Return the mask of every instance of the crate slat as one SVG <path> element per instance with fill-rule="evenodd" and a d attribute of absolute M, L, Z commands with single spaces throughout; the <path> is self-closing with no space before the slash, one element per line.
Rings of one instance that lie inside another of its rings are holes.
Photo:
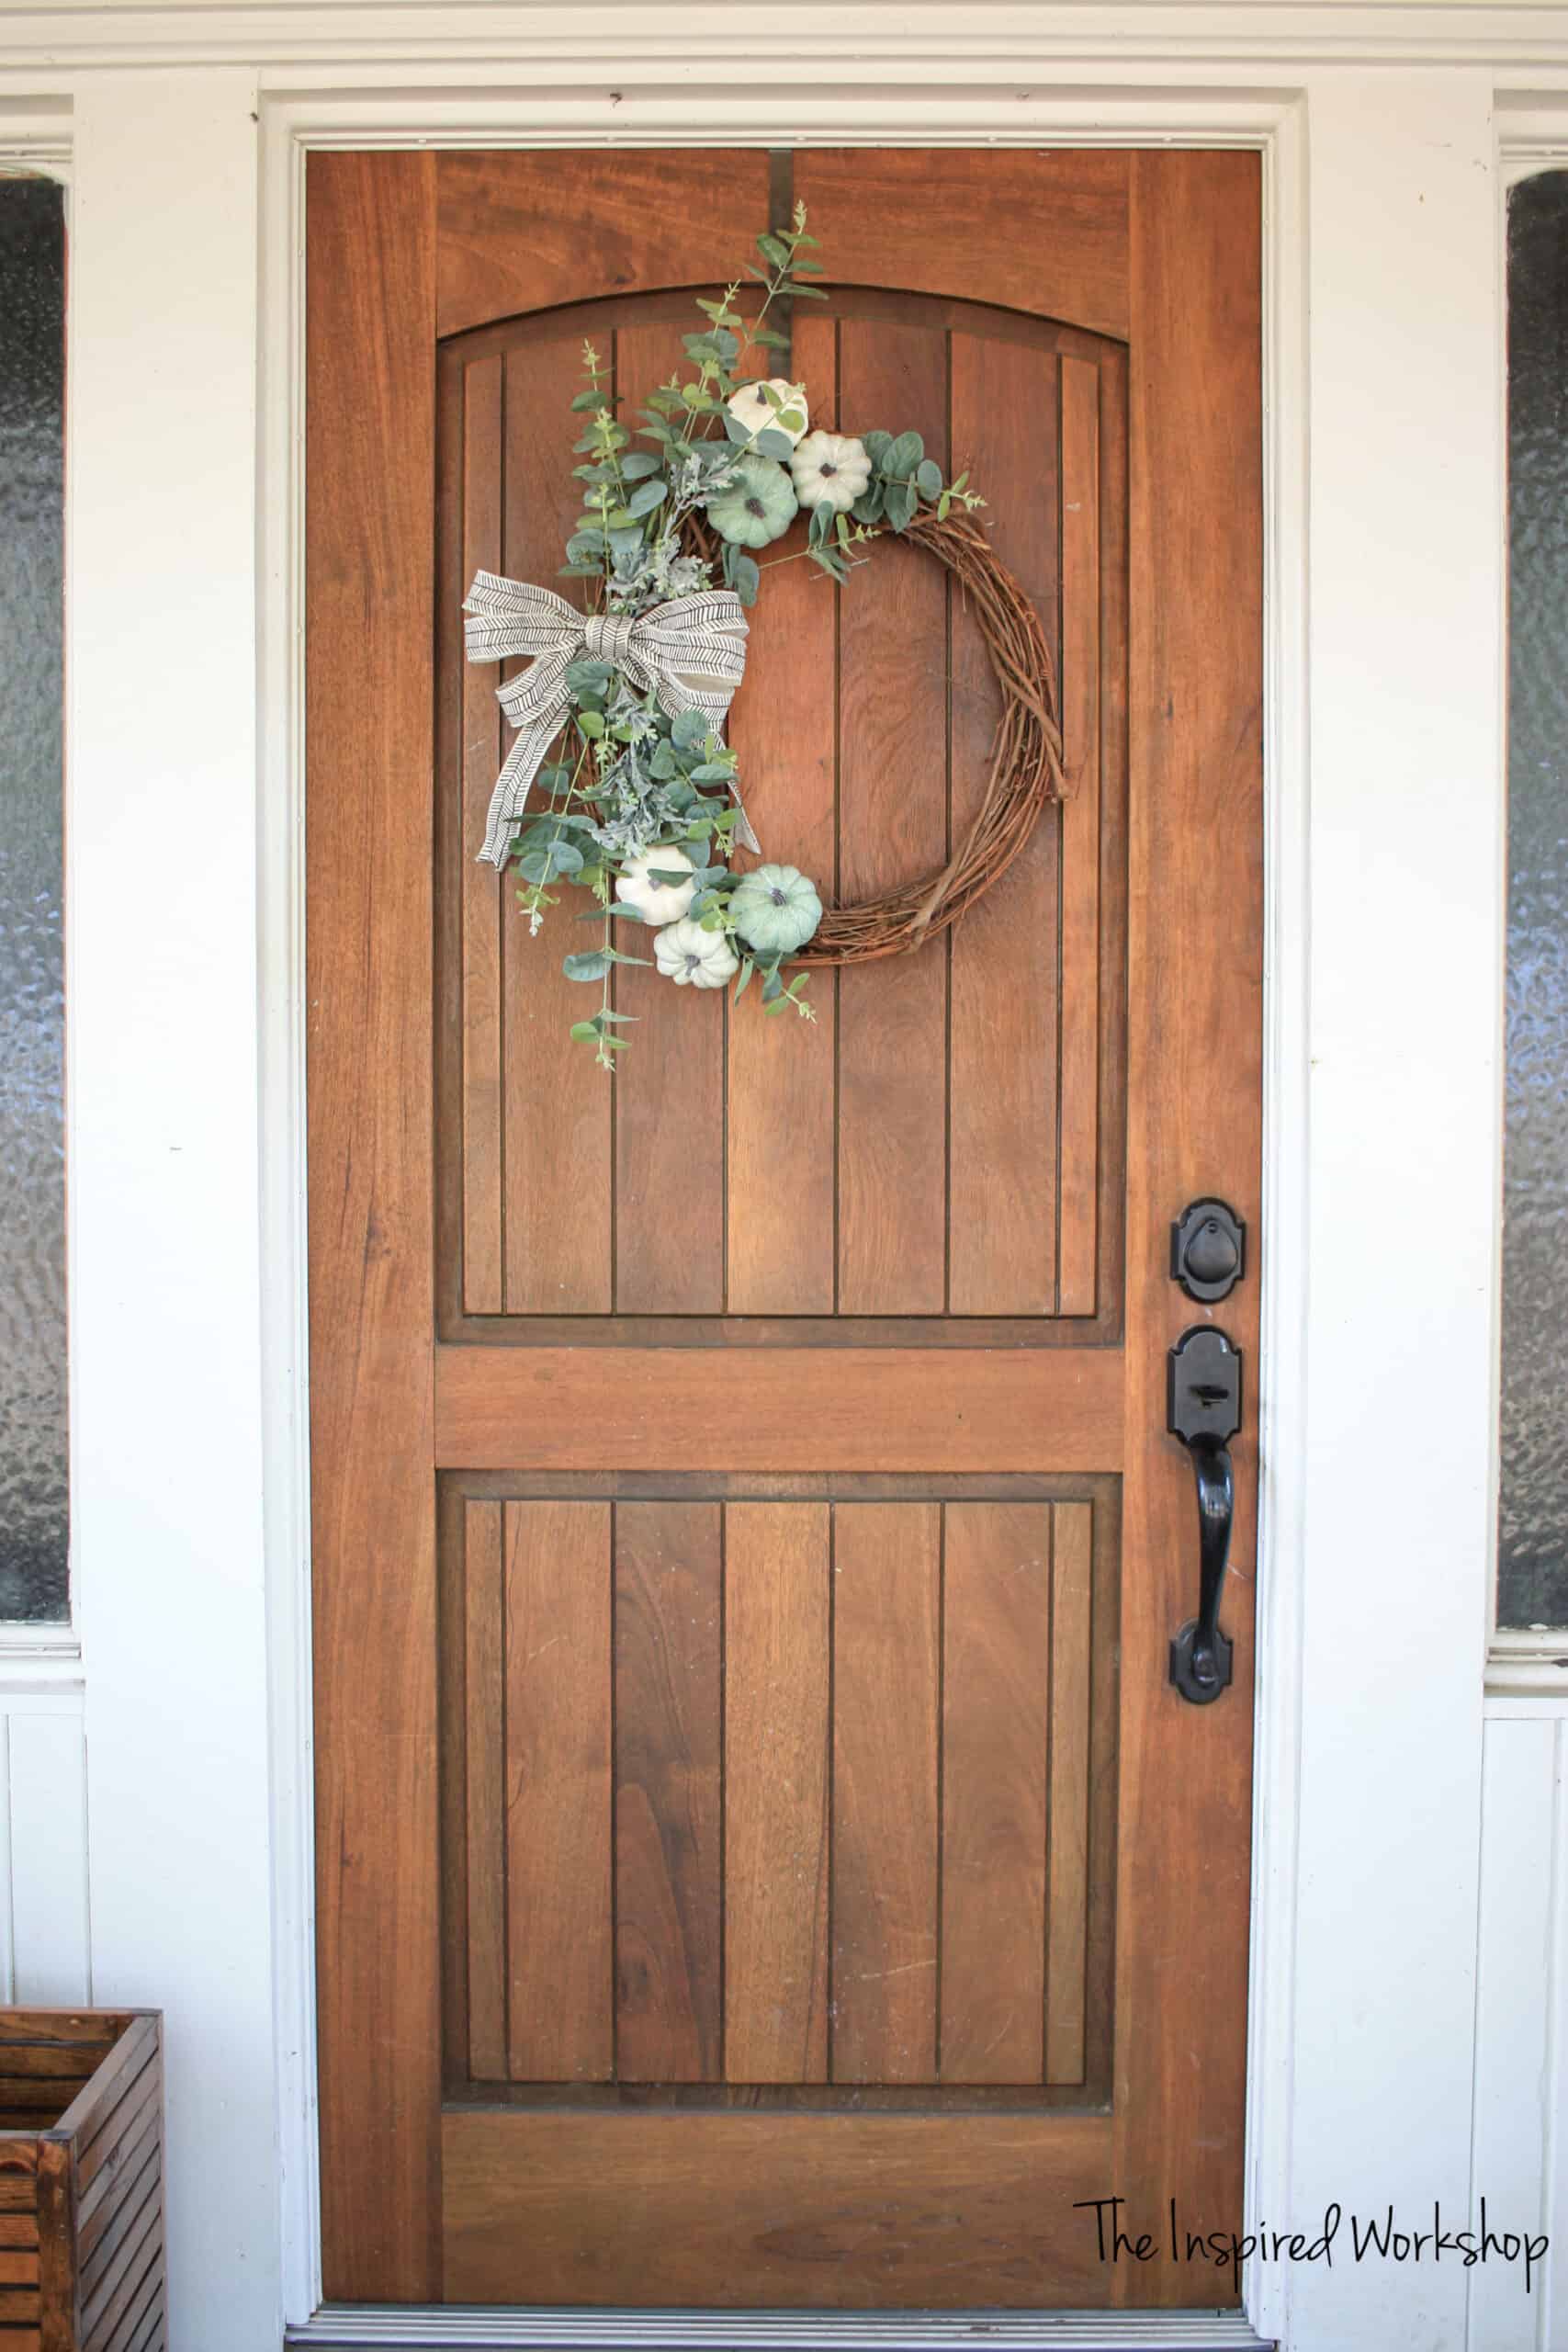
<path fill-rule="evenodd" d="M 0 2352 L 155 2352 L 164 2343 L 161 2019 L 156 2012 L 0 2010 Z"/>

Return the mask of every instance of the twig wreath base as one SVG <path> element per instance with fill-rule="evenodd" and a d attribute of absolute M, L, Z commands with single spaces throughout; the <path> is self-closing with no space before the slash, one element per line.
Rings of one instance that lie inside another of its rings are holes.
<path fill-rule="evenodd" d="M 465 598 L 465 646 L 470 662 L 527 661 L 496 689 L 513 736 L 489 804 L 480 862 L 516 869 L 519 904 L 536 935 L 565 883 L 589 895 L 600 941 L 561 957 L 565 978 L 598 988 L 598 1008 L 570 1026 L 607 1072 L 633 1041 L 622 1032 L 639 1018 L 615 998 L 615 967 L 641 963 L 678 986 L 743 993 L 755 977 L 764 1014 L 813 1018 L 808 973 L 911 953 L 954 922 L 1001 877 L 1024 847 L 1047 801 L 1066 797 L 1052 659 L 1040 616 L 974 516 L 985 502 L 965 470 L 950 481 L 916 431 L 811 429 L 808 385 L 756 373 L 752 353 L 790 350 L 789 333 L 766 316 L 771 304 L 829 300 L 801 205 L 786 224 L 759 235 L 748 273 L 763 289 L 754 316 L 741 311 L 739 276 L 717 299 L 696 298 L 705 326 L 682 338 L 685 365 L 644 396 L 637 424 L 616 416 L 621 399 L 598 352 L 585 343 L 573 476 L 586 486 L 559 577 L 593 583 L 585 603 L 480 570 Z M 916 541 L 955 581 L 986 647 L 1002 706 L 977 810 L 942 867 L 868 899 L 826 907 L 818 882 L 790 864 L 739 862 L 735 849 L 761 850 L 744 811 L 738 755 L 723 730 L 744 671 L 749 610 L 771 565 L 804 558 L 846 588 L 870 543 L 892 536 Z M 809 516 L 804 547 L 758 561 L 802 512 Z M 651 956 L 633 954 L 629 942 L 651 931 Z"/>
<path fill-rule="evenodd" d="M 1004 702 L 981 808 L 945 866 L 914 882 L 850 905 L 826 908 L 815 935 L 788 959 L 791 963 L 822 967 L 848 966 L 911 952 L 953 922 L 992 888 L 1024 848 L 1047 801 L 1067 797 L 1052 658 L 1037 611 L 1015 577 L 998 559 L 982 527 L 966 513 L 955 511 L 943 517 L 925 509 L 900 536 L 926 549 L 953 575 L 976 617 Z"/>

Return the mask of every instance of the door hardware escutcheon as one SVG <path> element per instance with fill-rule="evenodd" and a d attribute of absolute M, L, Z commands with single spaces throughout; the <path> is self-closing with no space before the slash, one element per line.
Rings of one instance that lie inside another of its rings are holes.
<path fill-rule="evenodd" d="M 1199 1614 L 1182 1626 L 1169 1645 L 1169 1679 L 1184 1698 L 1194 1704 L 1211 1704 L 1232 1681 L 1232 1645 L 1217 1623 L 1234 1516 L 1234 1476 L 1228 1443 L 1241 1424 L 1242 1357 L 1221 1330 L 1201 1324 L 1186 1330 L 1168 1354 L 1168 1428 L 1187 1448 L 1195 1474 L 1199 1519 L 1200 1568 Z"/>
<path fill-rule="evenodd" d="M 1213 1303 L 1228 1295 L 1246 1272 L 1246 1225 L 1223 1199 L 1205 1197 L 1191 1202 L 1171 1227 L 1170 1274 L 1190 1296 L 1202 1303 Z"/>

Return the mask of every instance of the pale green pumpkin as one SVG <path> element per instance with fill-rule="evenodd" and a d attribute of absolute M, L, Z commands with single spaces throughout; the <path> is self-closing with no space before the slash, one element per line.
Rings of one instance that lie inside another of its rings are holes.
<path fill-rule="evenodd" d="M 795 515 L 798 503 L 790 475 L 780 463 L 754 453 L 746 453 L 737 460 L 734 481 L 709 500 L 705 510 L 708 520 L 726 540 L 745 548 L 761 548 L 782 537 Z"/>
<path fill-rule="evenodd" d="M 750 947 L 761 955 L 794 952 L 810 939 L 821 921 L 822 907 L 812 881 L 794 866 L 766 864 L 747 874 L 735 888 L 730 907 L 738 930 Z"/>

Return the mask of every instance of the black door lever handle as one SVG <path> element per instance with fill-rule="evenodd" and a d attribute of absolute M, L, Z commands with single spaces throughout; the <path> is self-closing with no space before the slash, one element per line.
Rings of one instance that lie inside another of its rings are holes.
<path fill-rule="evenodd" d="M 1188 1449 L 1195 1473 L 1200 1539 L 1199 1612 L 1183 1625 L 1170 1644 L 1169 1679 L 1184 1698 L 1194 1704 L 1211 1704 L 1232 1681 L 1232 1646 L 1218 1623 L 1234 1512 L 1235 1486 L 1229 1443 L 1241 1421 L 1241 1358 L 1224 1333 L 1209 1326 L 1194 1326 L 1186 1331 L 1168 1357 L 1168 1428 Z"/>

